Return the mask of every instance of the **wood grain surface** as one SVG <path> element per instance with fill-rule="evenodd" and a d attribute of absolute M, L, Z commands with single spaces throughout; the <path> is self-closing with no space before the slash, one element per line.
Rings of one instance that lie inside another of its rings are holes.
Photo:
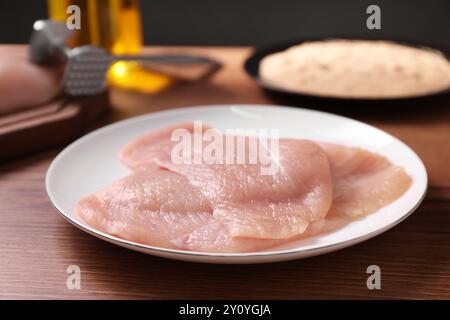
<path fill-rule="evenodd" d="M 82 232 L 65 221 L 52 206 L 46 195 L 44 181 L 47 168 L 61 148 L 50 150 L 0 166 L 0 298 L 7 299 L 63 298 L 70 299 L 144 299 L 232 298 L 239 299 L 370 298 L 450 299 L 450 293 L 450 143 L 450 101 L 441 101 L 439 106 L 428 107 L 418 113 L 408 112 L 356 117 L 396 135 L 411 146 L 425 161 L 430 179 L 430 192 L 427 198 L 413 215 L 396 227 L 373 239 L 337 252 L 305 260 L 263 265 L 207 265 L 170 261 L 130 251 L 104 242 Z M 241 67 L 245 58 L 250 52 L 250 48 L 147 48 L 149 52 L 201 53 L 216 57 L 224 62 L 226 67 L 207 81 L 180 84 L 160 94 L 151 96 L 115 90 L 111 94 L 113 109 L 96 127 L 132 116 L 169 108 L 216 103 L 272 103 L 243 72 Z M 368 290 L 366 286 L 367 267 L 374 264 L 381 267 L 381 290 Z M 68 265 L 78 265 L 81 269 L 81 290 L 67 290 L 66 285 Z"/>

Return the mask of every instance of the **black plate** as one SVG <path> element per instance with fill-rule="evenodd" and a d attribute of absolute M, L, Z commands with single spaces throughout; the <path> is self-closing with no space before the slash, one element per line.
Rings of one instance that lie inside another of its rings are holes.
<path fill-rule="evenodd" d="M 369 106 L 376 106 L 377 111 L 388 108 L 392 110 L 392 106 L 399 107 L 410 107 L 443 99 L 450 98 L 450 88 L 430 94 L 412 97 L 386 98 L 379 99 L 349 98 L 323 96 L 303 94 L 278 87 L 267 82 L 259 77 L 259 65 L 262 59 L 270 54 L 282 51 L 292 46 L 311 41 L 320 41 L 332 39 L 343 39 L 356 40 L 356 38 L 342 37 L 334 37 L 332 38 L 320 38 L 293 40 L 261 47 L 255 49 L 253 53 L 245 62 L 244 67 L 248 75 L 254 79 L 265 91 L 271 98 L 292 105 L 306 106 L 324 110 L 328 110 L 332 109 L 337 111 L 350 110 L 355 111 L 355 106 L 360 111 L 364 112 L 374 110 Z M 411 42 L 395 41 L 388 39 L 364 39 L 367 40 L 381 40 L 392 41 L 401 44 L 417 48 L 437 50 L 444 54 L 450 62 L 450 54 L 444 51 L 421 44 L 415 44 Z M 357 39 L 362 40 L 362 38 Z"/>

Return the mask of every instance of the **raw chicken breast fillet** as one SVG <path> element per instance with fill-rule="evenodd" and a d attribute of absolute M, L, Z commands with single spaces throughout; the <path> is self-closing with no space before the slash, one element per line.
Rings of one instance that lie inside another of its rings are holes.
<path fill-rule="evenodd" d="M 396 200 L 408 190 L 412 182 L 410 177 L 403 168 L 394 165 L 383 156 L 358 148 L 353 148 L 330 143 L 317 142 L 325 152 L 329 160 L 333 182 L 333 201 L 330 209 L 325 218 L 311 224 L 304 234 L 296 239 L 309 237 L 333 231 L 357 219 L 373 213 Z"/>
<path fill-rule="evenodd" d="M 173 130 L 181 128 L 192 134 L 194 128 L 192 123 L 174 125 L 145 135 L 124 146 L 118 159 L 134 172 L 101 191 L 80 200 L 76 210 L 78 217 L 88 224 L 102 231 L 128 240 L 155 246 L 205 252 L 247 252 L 267 249 L 284 243 L 322 234 L 336 229 L 358 218 L 374 212 L 399 198 L 410 187 L 411 179 L 403 168 L 394 165 L 384 157 L 368 151 L 329 143 L 290 139 L 279 139 L 279 153 L 271 155 L 278 168 L 271 174 L 262 174 L 262 162 L 237 164 L 237 153 L 231 153 L 233 162 L 226 165 L 193 161 L 194 154 L 204 152 L 207 144 L 190 146 L 193 151 L 191 161 L 180 163 L 172 162 L 171 153 L 177 142 L 170 140 Z M 224 154 L 235 150 L 235 146 L 222 146 Z M 245 137 L 246 147 L 257 137 Z M 248 147 L 244 158 L 248 159 Z"/>
<path fill-rule="evenodd" d="M 170 157 L 171 151 L 177 142 L 171 141 L 171 134 L 177 129 L 181 129 L 186 131 L 186 133 L 193 133 L 194 129 L 194 123 L 182 123 L 184 124 L 179 124 L 160 129 L 141 136 L 125 146 L 120 152 L 118 156 L 120 161 L 127 167 L 133 170 L 136 170 L 140 168 L 159 167 L 154 160 L 157 158 L 166 157 Z M 209 127 L 203 127 L 206 131 Z"/>
<path fill-rule="evenodd" d="M 401 196 L 411 186 L 411 178 L 402 167 L 396 166 L 384 157 L 374 153 L 358 148 L 352 148 L 330 143 L 318 143 L 325 152 L 329 160 L 333 179 L 334 191 L 332 207 L 329 214 L 356 218 L 372 213 L 389 204 Z"/>
<path fill-rule="evenodd" d="M 89 225 L 103 232 L 131 241 L 166 248 L 216 252 L 242 252 L 259 250 L 270 247 L 280 242 L 263 239 L 247 239 L 233 238 L 226 227 L 212 215 L 212 210 L 204 196 L 181 175 L 165 170 L 150 169 L 138 171 L 115 182 L 110 186 L 80 200 L 76 208 L 76 216 Z"/>
<path fill-rule="evenodd" d="M 102 231 L 131 241 L 169 248 L 175 248 L 171 241 L 204 226 L 212 217 L 212 211 L 208 203 L 199 191 L 191 186 L 186 178 L 178 174 L 163 170 L 148 170 L 146 171 L 139 171 L 123 178 L 104 189 L 80 200 L 76 208 L 76 213 L 79 218 L 91 226 Z"/>
<path fill-rule="evenodd" d="M 213 210 L 214 217 L 227 226 L 232 236 L 268 239 L 285 239 L 303 233 L 311 222 L 324 218 L 330 207 L 332 198 L 332 183 L 328 160 L 322 149 L 312 142 L 306 140 L 282 139 L 279 144 L 279 153 L 273 160 L 279 168 L 274 174 L 262 174 L 262 164 L 259 160 L 256 164 L 238 164 L 237 142 L 230 150 L 223 146 L 224 152 L 234 156 L 230 164 L 207 164 L 203 162 L 195 164 L 194 159 L 189 163 L 176 164 L 172 161 L 168 146 L 174 147 L 174 143 L 170 139 L 170 130 L 163 130 L 158 134 L 144 136 L 128 144 L 120 154 L 121 161 L 132 169 L 147 166 L 151 168 L 158 166 L 183 175 L 207 198 Z M 165 146 L 156 153 L 152 142 L 156 135 L 160 138 L 155 144 Z M 255 138 L 247 137 L 245 146 L 248 160 L 250 140 Z M 141 156 L 140 150 L 149 150 L 150 157 Z M 145 160 L 140 164 L 140 158 Z M 200 147 L 205 148 L 207 143 Z"/>

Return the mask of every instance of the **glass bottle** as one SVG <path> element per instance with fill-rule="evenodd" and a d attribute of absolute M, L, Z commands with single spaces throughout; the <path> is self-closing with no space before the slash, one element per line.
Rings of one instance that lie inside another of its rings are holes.
<path fill-rule="evenodd" d="M 105 48 L 113 54 L 138 54 L 142 47 L 142 38 L 141 17 L 139 0 L 48 0 L 48 10 L 50 19 L 65 22 L 71 13 L 67 10 L 70 5 L 77 5 L 81 10 L 81 29 L 77 30 L 69 46 L 76 46 L 89 44 Z M 110 85 L 124 89 L 136 90 L 151 93 L 155 93 L 161 91 L 172 83 L 172 78 L 145 69 L 140 62 L 126 62 L 120 61 L 113 64 L 108 72 L 107 78 Z"/>

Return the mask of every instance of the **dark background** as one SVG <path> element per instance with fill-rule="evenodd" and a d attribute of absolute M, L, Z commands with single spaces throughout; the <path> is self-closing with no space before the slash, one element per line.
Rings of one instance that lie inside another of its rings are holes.
<path fill-rule="evenodd" d="M 259 45 L 285 39 L 301 37 L 331 36 L 335 35 L 360 37 L 391 38 L 402 40 L 408 40 L 434 46 L 450 51 L 450 0 L 389 0 L 385 1 L 345 0 L 226 0 L 219 1 L 209 0 L 141 0 L 145 40 L 146 44 L 216 45 Z M 2 0 L 0 6 L 0 43 L 22 43 L 27 42 L 33 20 L 47 17 L 46 0 Z M 378 4 L 382 9 L 382 30 L 366 30 L 366 7 L 371 4 Z"/>

